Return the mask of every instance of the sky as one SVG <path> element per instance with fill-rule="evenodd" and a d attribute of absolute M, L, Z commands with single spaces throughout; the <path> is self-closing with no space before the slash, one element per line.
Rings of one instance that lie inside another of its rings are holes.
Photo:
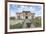
<path fill-rule="evenodd" d="M 39 10 L 41 10 L 41 6 L 39 5 L 21 5 L 13 4 L 8 5 L 11 7 L 9 7 L 10 15 L 11 16 L 15 16 L 16 14 L 16 12 L 28 11 L 33 12 L 31 13 L 35 13 L 35 16 L 40 16 L 41 15 L 41 11 Z"/>

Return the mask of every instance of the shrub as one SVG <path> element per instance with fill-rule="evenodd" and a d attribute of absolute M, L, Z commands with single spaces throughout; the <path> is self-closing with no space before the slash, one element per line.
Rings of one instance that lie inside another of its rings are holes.
<path fill-rule="evenodd" d="M 34 27 L 41 27 L 41 17 L 40 19 L 36 17 L 35 19 L 32 19 L 32 23 L 36 26 Z"/>
<path fill-rule="evenodd" d="M 19 24 L 10 25 L 10 29 L 17 29 L 22 28 L 22 24 L 21 23 L 17 23 Z"/>

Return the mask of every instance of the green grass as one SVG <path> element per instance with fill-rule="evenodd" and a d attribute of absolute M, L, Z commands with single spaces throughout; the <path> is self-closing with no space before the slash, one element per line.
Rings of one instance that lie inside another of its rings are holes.
<path fill-rule="evenodd" d="M 22 24 L 18 23 L 19 24 L 10 25 L 10 29 L 17 29 L 22 28 Z"/>
<path fill-rule="evenodd" d="M 37 18 L 33 19 L 32 18 L 32 22 L 35 26 L 36 27 L 41 27 L 41 19 Z"/>
<path fill-rule="evenodd" d="M 17 29 L 22 28 L 23 24 L 23 20 L 17 20 L 15 21 L 11 20 L 10 23 L 10 29 Z"/>
<path fill-rule="evenodd" d="M 10 29 L 17 29 L 24 28 L 22 27 L 24 23 L 24 20 L 10 20 Z M 41 19 L 37 18 L 33 19 L 31 19 L 32 23 L 35 27 L 41 27 Z"/>

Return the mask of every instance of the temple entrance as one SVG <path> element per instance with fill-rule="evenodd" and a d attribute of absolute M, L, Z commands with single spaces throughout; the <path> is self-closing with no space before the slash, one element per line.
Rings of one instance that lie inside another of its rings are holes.
<path fill-rule="evenodd" d="M 28 19 L 28 16 L 26 16 L 26 19 Z"/>

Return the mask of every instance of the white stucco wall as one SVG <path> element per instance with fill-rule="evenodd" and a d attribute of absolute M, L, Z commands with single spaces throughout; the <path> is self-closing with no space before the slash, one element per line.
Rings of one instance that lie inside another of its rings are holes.
<path fill-rule="evenodd" d="M 26 19 L 26 16 L 20 16 L 21 19 Z M 31 19 L 33 17 L 29 16 L 28 15 L 28 19 Z"/>
<path fill-rule="evenodd" d="M 33 17 L 29 16 L 28 19 L 31 19 Z"/>
<path fill-rule="evenodd" d="M 23 16 L 21 16 L 21 19 L 23 19 Z"/>

